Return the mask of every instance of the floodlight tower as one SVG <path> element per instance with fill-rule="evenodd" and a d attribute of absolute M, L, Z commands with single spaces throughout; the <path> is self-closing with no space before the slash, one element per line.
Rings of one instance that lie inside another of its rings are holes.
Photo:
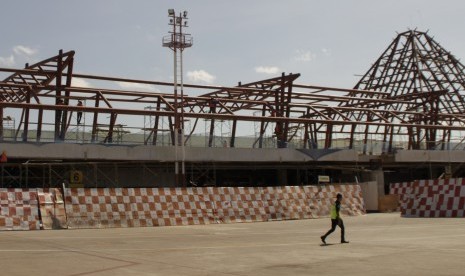
<path fill-rule="evenodd" d="M 183 63 L 182 54 L 185 48 L 190 48 L 193 44 L 193 39 L 190 34 L 183 33 L 183 28 L 188 28 L 187 15 L 187 11 L 185 11 L 176 16 L 174 9 L 168 9 L 168 15 L 170 18 L 169 25 L 173 27 L 169 35 L 163 37 L 162 45 L 173 50 L 174 64 L 174 126 L 175 166 L 176 184 L 180 184 L 178 154 L 178 146 L 181 146 L 182 158 L 181 166 L 182 168 L 181 183 L 185 185 L 184 146 L 184 140 L 183 135 L 184 121 L 183 114 L 184 116 L 183 103 L 184 98 L 183 91 Z M 180 91 L 180 104 L 179 106 L 178 87 Z"/>

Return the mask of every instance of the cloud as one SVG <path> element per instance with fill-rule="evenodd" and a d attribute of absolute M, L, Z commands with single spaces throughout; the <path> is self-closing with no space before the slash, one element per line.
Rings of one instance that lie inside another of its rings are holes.
<path fill-rule="evenodd" d="M 91 88 L 92 86 L 89 82 L 81 78 L 73 78 L 72 81 L 72 86 L 78 87 Z"/>
<path fill-rule="evenodd" d="M 326 48 L 322 48 L 321 51 L 321 52 L 327 56 L 331 56 L 331 50 Z"/>
<path fill-rule="evenodd" d="M 120 87 L 124 89 L 135 90 L 154 91 L 158 91 L 155 87 L 154 85 L 140 83 L 122 82 L 117 82 L 117 83 Z"/>
<path fill-rule="evenodd" d="M 0 57 L 0 66 L 4 66 L 8 67 L 16 65 L 15 64 L 15 59 L 13 55 L 8 56 L 10 57 Z"/>
<path fill-rule="evenodd" d="M 30 62 L 35 58 L 33 58 L 38 52 L 38 50 L 33 48 L 21 45 L 18 45 L 13 47 L 13 52 L 10 56 L 6 57 L 0 57 L 0 66 L 4 66 L 9 67 L 15 66 L 18 62 L 27 61 L 25 62 Z"/>
<path fill-rule="evenodd" d="M 275 74 L 279 72 L 279 68 L 275 66 L 259 66 L 255 68 L 255 71 L 258 73 L 271 74 Z"/>
<path fill-rule="evenodd" d="M 39 50 L 35 49 L 25 46 L 21 45 L 18 45 L 14 47 L 13 50 L 16 55 L 31 56 L 35 55 L 38 51 Z"/>
<path fill-rule="evenodd" d="M 316 56 L 317 55 L 311 52 L 312 51 L 296 50 L 296 56 L 293 58 L 297 61 L 308 62 L 313 60 Z"/>
<path fill-rule="evenodd" d="M 209 84 L 213 83 L 213 82 L 216 78 L 216 77 L 203 70 L 194 70 L 196 71 L 191 71 L 187 72 L 187 76 L 190 82 L 201 82 Z"/>

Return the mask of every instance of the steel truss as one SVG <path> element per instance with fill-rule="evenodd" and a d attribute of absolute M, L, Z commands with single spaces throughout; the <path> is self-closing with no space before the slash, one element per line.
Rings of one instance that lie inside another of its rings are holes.
<path fill-rule="evenodd" d="M 66 52 L 60 51 L 58 55 L 22 69 L 0 68 L 4 72 L 12 72 L 11 76 L 0 82 L 0 140 L 6 140 L 3 129 L 4 110 L 16 110 L 22 113 L 15 134 L 14 140 L 43 142 L 42 132 L 46 127 L 53 128 L 55 141 L 68 141 L 70 129 L 78 127 L 71 119 L 74 113 L 81 112 L 91 117 L 91 123 L 85 126 L 90 132 L 90 142 L 114 143 L 115 136 L 122 128 L 143 130 L 149 132 L 143 143 L 157 145 L 157 137 L 164 131 L 169 131 L 174 142 L 176 116 L 182 113 L 183 119 L 191 121 L 192 129 L 184 138 L 185 145 L 200 126 L 196 123 L 202 119 L 210 122 L 208 147 L 212 145 L 216 122 L 229 121 L 231 128 L 228 147 L 235 147 L 238 129 L 242 124 L 256 122 L 260 125 L 256 146 L 262 147 L 265 134 L 271 132 L 279 147 L 285 147 L 288 143 L 295 142 L 303 148 L 326 148 L 341 147 L 336 141 L 344 141 L 343 147 L 350 148 L 367 145 L 372 138 L 384 144 L 383 151 L 392 151 L 398 141 L 408 141 L 406 148 L 443 149 L 465 130 L 464 99 L 465 78 L 463 74 L 464 67 L 459 61 L 425 33 L 414 31 L 399 34 L 353 89 L 346 89 L 294 84 L 300 74 L 283 74 L 278 77 L 231 87 L 184 84 L 184 88 L 201 96 L 183 96 L 176 110 L 174 94 L 159 91 L 168 90 L 174 83 L 79 74 L 73 72 L 74 51 Z M 157 89 L 152 92 L 73 86 L 73 78 L 110 82 L 114 88 L 119 82 L 151 85 Z M 152 116 L 156 119 L 150 127 L 132 125 L 132 121 L 144 116 Z M 160 128 L 161 119 L 170 121 L 168 130 Z M 78 100 L 85 100 L 86 106 L 75 105 Z M 215 109 L 211 107 L 211 100 L 215 100 Z M 155 107 L 146 109 L 147 104 Z M 103 132 L 103 139 L 98 135 Z"/>
<path fill-rule="evenodd" d="M 465 83 L 464 66 L 450 53 L 425 32 L 412 30 L 400 33 L 356 85 L 354 89 L 360 89 L 384 92 L 384 94 L 360 94 L 352 91 L 349 95 L 354 98 L 346 103 L 339 105 L 343 107 L 373 109 L 369 111 L 344 113 L 344 115 L 362 121 L 384 121 L 393 124 L 388 126 L 378 126 L 373 130 L 365 129 L 365 139 L 370 131 L 382 136 L 384 141 L 389 141 L 392 148 L 393 136 L 404 135 L 408 138 L 408 149 L 415 149 L 423 148 L 430 149 L 440 148 L 445 150 L 445 145 L 449 144 L 452 138 L 462 136 L 454 134 L 455 126 L 462 127 L 464 122 L 462 116 L 465 105 L 464 101 Z M 393 99 L 394 103 L 388 103 L 384 101 Z M 404 126 L 394 126 L 395 122 Z M 448 126 L 451 128 L 443 128 L 439 126 Z M 340 118 L 345 118 L 341 116 L 334 116 Z M 404 112 L 398 114 L 399 110 Z"/>

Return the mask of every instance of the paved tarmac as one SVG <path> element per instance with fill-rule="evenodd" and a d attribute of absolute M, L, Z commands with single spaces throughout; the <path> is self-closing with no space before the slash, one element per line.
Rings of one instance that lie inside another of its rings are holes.
<path fill-rule="evenodd" d="M 0 231 L 0 275 L 88 275 L 92 276 L 147 275 L 284 275 L 436 275 L 465 275 L 465 219 L 433 219 L 401 218 L 398 212 L 344 218 L 349 244 L 340 244 L 339 228 L 327 240 L 331 245 L 321 246 L 320 236 L 330 228 L 330 219 L 315 219 L 274 222 L 143 228 L 30 231 Z"/>

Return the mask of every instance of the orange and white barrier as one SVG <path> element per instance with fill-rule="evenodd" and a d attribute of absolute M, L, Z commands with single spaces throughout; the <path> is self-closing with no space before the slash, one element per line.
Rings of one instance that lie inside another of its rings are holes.
<path fill-rule="evenodd" d="M 359 185 L 329 185 L 325 186 L 249 187 L 138 188 L 75 188 L 65 189 L 64 196 L 60 189 L 0 189 L 1 202 L 0 230 L 25 230 L 48 229 L 128 227 L 190 225 L 221 223 L 252 222 L 278 220 L 316 218 L 329 216 L 330 205 L 334 202 L 337 193 L 343 193 L 342 213 L 348 215 L 360 215 L 365 213 L 364 203 Z"/>
<path fill-rule="evenodd" d="M 191 189 L 171 188 L 72 188 L 66 190 L 65 194 L 67 218 L 69 227 L 74 228 L 90 228 L 123 227 L 154 226 L 200 224 L 205 224 L 209 222 L 209 218 L 213 216 L 213 207 L 209 199 L 208 187 L 194 193 Z"/>
<path fill-rule="evenodd" d="M 337 193 L 342 193 L 345 199 L 343 203 L 343 213 L 350 215 L 357 215 L 364 214 L 365 210 L 360 187 L 356 185 L 333 185 L 318 187 L 314 186 L 270 187 L 216 187 L 194 188 L 76 188 L 66 189 L 65 195 L 67 219 L 70 228 L 93 228 L 186 225 L 220 223 L 250 222 L 277 220 L 315 218 L 328 216 L 330 207 L 334 201 Z"/>
<path fill-rule="evenodd" d="M 37 193 L 35 189 L 26 189 L 0 188 L 0 204 L 1 208 L 0 215 L 0 230 L 39 230 L 39 218 L 37 197 Z"/>
<path fill-rule="evenodd" d="M 391 185 L 391 190 L 394 185 L 393 193 L 395 192 L 399 193 L 401 200 L 401 215 L 409 217 L 465 217 L 465 179 L 461 178 L 455 179 L 423 180 L 400 184 Z"/>

